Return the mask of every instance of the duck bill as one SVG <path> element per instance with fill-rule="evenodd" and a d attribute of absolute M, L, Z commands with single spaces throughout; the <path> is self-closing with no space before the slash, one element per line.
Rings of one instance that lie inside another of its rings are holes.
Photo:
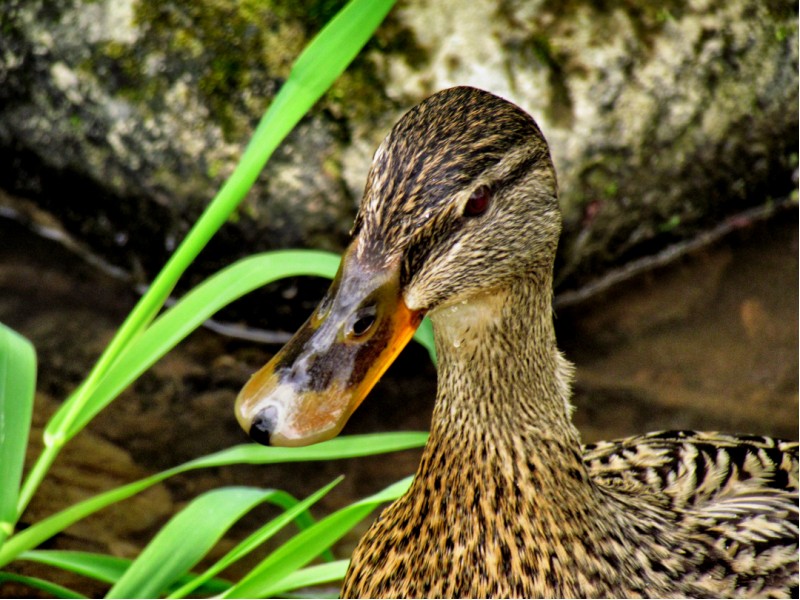
<path fill-rule="evenodd" d="M 421 312 L 410 310 L 403 301 L 399 283 L 399 263 L 379 268 L 357 258 L 354 243 L 343 259 L 336 277 L 321 304 L 308 320 L 272 360 L 252 376 L 237 398 L 235 410 L 238 421 L 254 440 L 265 445 L 302 446 L 330 439 L 339 433 L 348 419 L 413 335 L 423 316 Z"/>

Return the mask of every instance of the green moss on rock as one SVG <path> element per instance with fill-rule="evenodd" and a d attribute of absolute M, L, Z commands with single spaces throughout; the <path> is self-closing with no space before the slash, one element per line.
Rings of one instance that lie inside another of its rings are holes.
<path fill-rule="evenodd" d="M 345 4 L 345 0 L 309 0 L 302 2 L 251 0 L 211 0 L 203 2 L 188 0 L 141 0 L 134 5 L 137 40 L 133 43 L 109 40 L 96 44 L 91 55 L 80 67 L 86 72 L 100 73 L 121 96 L 137 104 L 159 110 L 169 89 L 179 81 L 184 81 L 208 110 L 209 118 L 220 126 L 227 140 L 240 140 L 263 112 L 288 75 L 293 62 L 308 42 Z M 368 118 L 388 108 L 372 61 L 362 55 L 334 85 L 323 100 L 322 107 L 337 118 Z M 409 37 L 391 18 L 384 31 L 367 46 L 385 52 L 408 49 Z"/>

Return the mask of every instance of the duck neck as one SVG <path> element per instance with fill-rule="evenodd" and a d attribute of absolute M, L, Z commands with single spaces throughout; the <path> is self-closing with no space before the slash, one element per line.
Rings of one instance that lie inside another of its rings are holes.
<path fill-rule="evenodd" d="M 469 491 L 445 494 L 450 508 L 442 506 L 448 519 L 490 523 L 499 515 L 519 514 L 533 524 L 530 529 L 542 540 L 558 529 L 560 522 L 577 522 L 569 512 L 576 505 L 593 518 L 578 521 L 589 528 L 600 523 L 603 503 L 583 461 L 579 435 L 570 420 L 569 383 L 573 369 L 556 348 L 552 319 L 550 278 L 520 282 L 506 291 L 463 304 L 443 307 L 432 314 L 439 360 L 439 384 L 429 440 L 420 464 L 412 493 L 422 497 L 448 490 L 462 490 L 467 482 Z M 482 543 L 477 538 L 471 542 L 477 547 Z M 506 521 L 500 527 L 514 526 Z"/>
<path fill-rule="evenodd" d="M 517 280 L 509 289 L 442 308 L 432 314 L 439 360 L 437 400 L 432 425 L 432 437 L 443 441 L 452 435 L 462 439 L 465 433 L 490 437 L 497 443 L 511 443 L 519 437 L 556 441 L 575 448 L 579 447 L 579 436 L 571 421 L 569 397 L 572 368 L 557 349 L 552 316 L 552 281 L 550 275 Z"/>

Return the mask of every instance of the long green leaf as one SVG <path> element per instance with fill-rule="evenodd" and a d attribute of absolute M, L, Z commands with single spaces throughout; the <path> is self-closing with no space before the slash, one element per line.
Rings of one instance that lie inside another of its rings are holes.
<path fill-rule="evenodd" d="M 399 432 L 395 433 L 379 433 L 342 436 L 310 446 L 290 448 L 286 447 L 266 447 L 253 444 L 243 444 L 185 463 L 192 468 L 238 464 L 270 464 L 292 462 L 304 462 L 318 460 L 332 460 L 368 456 L 420 447 L 427 441 L 428 434 L 424 432 Z"/>
<path fill-rule="evenodd" d="M 196 328 L 220 309 L 249 292 L 276 280 L 299 275 L 321 276 L 331 278 L 335 275 L 340 260 L 339 256 L 332 253 L 312 250 L 289 250 L 266 253 L 242 259 L 222 270 L 194 288 L 161 316 L 144 332 L 131 343 L 129 349 L 119 358 L 88 399 L 81 414 L 73 420 L 65 434 L 70 437 L 79 431 L 120 393 L 147 369 Z M 67 425 L 62 422 L 63 414 L 50 422 L 48 430 L 64 430 Z"/>
<path fill-rule="evenodd" d="M 174 582 L 187 573 L 207 554 L 231 526 L 254 507 L 267 500 L 274 491 L 245 487 L 225 487 L 207 492 L 194 499 L 168 522 L 156 535 L 133 562 L 130 567 L 108 593 L 106 598 L 156 598 Z"/>
<path fill-rule="evenodd" d="M 86 597 L 68 588 L 39 578 L 26 576 L 4 572 L 0 572 L 0 584 L 6 581 L 17 582 L 28 586 L 34 589 L 42 591 L 57 598 L 74 599 L 81 599 Z"/>
<path fill-rule="evenodd" d="M 187 596 L 204 583 L 248 554 L 269 539 L 289 523 L 297 518 L 323 497 L 336 485 L 341 481 L 342 477 L 340 477 L 281 514 L 258 529 L 241 542 L 202 574 L 194 578 L 181 587 L 170 594 L 169 598 L 181 598 Z"/>
<path fill-rule="evenodd" d="M 17 504 L 26 449 L 31 423 L 36 375 L 36 357 L 34 348 L 26 339 L 4 325 L 0 323 L 0 548 L 8 536 L 12 534 L 18 517 Z"/>
<path fill-rule="evenodd" d="M 242 296 L 271 282 L 290 277 L 302 275 L 333 278 L 338 268 L 340 257 L 333 253 L 314 250 L 287 250 L 266 253 L 242 259 L 217 273 L 193 289 L 160 317 L 141 335 L 130 346 L 94 391 L 84 408 L 84 412 L 73 423 L 68 436 L 78 432 L 98 413 L 148 368 L 206 320 L 219 310 Z M 429 321 L 424 321 L 417 338 L 435 358 Z M 62 426 L 58 420 L 53 420 L 50 426 L 57 428 Z"/>
<path fill-rule="evenodd" d="M 421 323 L 413 338 L 427 350 L 431 360 L 435 366 L 437 363 L 437 357 L 436 353 L 433 329 L 432 323 L 428 317 L 425 317 Z"/>
<path fill-rule="evenodd" d="M 350 562 L 348 559 L 303 568 L 293 572 L 271 587 L 271 596 L 279 596 L 289 591 L 336 582 L 343 580 Z"/>
<path fill-rule="evenodd" d="M 295 536 L 271 554 L 237 584 L 222 596 L 226 598 L 251 598 L 272 596 L 283 580 L 293 572 L 306 565 L 343 536 L 381 504 L 399 498 L 409 487 L 413 478 L 408 477 L 367 498 L 347 506 L 330 515 L 313 526 Z"/>
<path fill-rule="evenodd" d="M 27 560 L 61 569 L 105 583 L 113 584 L 119 580 L 132 563 L 131 559 L 90 552 L 53 550 L 34 550 L 20 555 L 19 560 Z M 204 595 L 219 594 L 231 587 L 231 582 L 216 578 L 208 580 L 195 587 L 198 593 Z M 190 574 L 181 578 L 177 583 L 182 585 L 195 580 L 196 574 Z"/>
<path fill-rule="evenodd" d="M 69 438 L 77 432 L 72 422 L 81 418 L 86 402 L 131 341 L 146 328 L 158 312 L 183 273 L 244 198 L 275 149 L 354 58 L 392 7 L 395 0 L 351 0 L 323 29 L 309 44 L 297 60 L 288 78 L 257 127 L 236 168 L 152 283 L 148 291 L 130 313 L 84 382 L 62 406 L 56 417 L 57 427 L 48 427 L 44 434 L 45 449 L 30 473 L 21 492 L 19 506 L 25 507 L 60 450 Z"/>
<path fill-rule="evenodd" d="M 27 560 L 54 567 L 87 577 L 105 583 L 114 584 L 130 566 L 133 560 L 102 554 L 76 551 L 52 550 L 34 550 L 18 556 L 20 560 Z"/>
<path fill-rule="evenodd" d="M 265 447 L 254 444 L 241 445 L 199 458 L 132 483 L 114 489 L 73 505 L 37 523 L 11 537 L 0 551 L 0 568 L 23 552 L 33 548 L 77 521 L 114 503 L 118 502 L 170 477 L 194 469 L 239 464 L 268 464 L 315 460 L 332 460 L 342 458 L 350 458 L 414 448 L 424 445 L 428 435 L 424 433 L 394 433 L 390 434 L 373 434 L 341 437 L 312 446 L 299 448 L 283 448 Z"/>
<path fill-rule="evenodd" d="M 189 574 L 180 578 L 181 587 L 175 589 L 168 598 L 183 598 L 192 593 L 201 595 L 220 594 L 232 586 L 230 582 L 215 578 L 215 576 L 265 542 L 278 531 L 302 515 L 341 481 L 340 477 L 300 502 L 298 502 L 267 523 L 240 543 L 201 575 Z M 117 582 L 131 565 L 132 561 L 128 559 L 93 553 L 73 551 L 51 551 L 35 550 L 21 554 L 20 558 L 59 568 L 110 584 Z M 342 579 L 348 560 L 332 562 L 301 570 L 284 579 L 278 592 L 336 581 Z M 277 504 L 284 506 L 287 502 L 282 498 L 277 498 Z"/>

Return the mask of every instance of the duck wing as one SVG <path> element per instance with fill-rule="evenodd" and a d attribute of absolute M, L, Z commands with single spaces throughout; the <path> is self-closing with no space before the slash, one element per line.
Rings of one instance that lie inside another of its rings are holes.
<path fill-rule="evenodd" d="M 759 436 L 722 434 L 714 432 L 666 431 L 584 446 L 584 459 L 595 483 L 631 500 L 638 496 L 658 510 L 672 515 L 676 527 L 695 539 L 705 538 L 724 559 L 736 581 L 737 595 L 797 597 L 798 534 L 798 443 Z"/>

